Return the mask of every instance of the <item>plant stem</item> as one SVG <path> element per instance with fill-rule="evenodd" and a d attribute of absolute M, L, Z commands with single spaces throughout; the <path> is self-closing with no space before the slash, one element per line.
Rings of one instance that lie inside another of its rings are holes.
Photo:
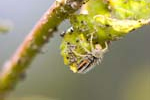
<path fill-rule="evenodd" d="M 25 39 L 21 45 L 16 52 L 9 61 L 4 64 L 0 77 L 0 100 L 4 100 L 3 99 L 15 86 L 22 78 L 22 77 L 34 58 L 40 51 L 43 46 L 43 45 L 47 43 L 50 37 L 52 37 L 52 33 L 56 30 L 59 24 L 71 14 L 78 10 L 82 5 L 85 1 L 86 0 L 58 0 L 60 1 L 55 1 L 54 3 L 43 16 L 36 25 L 33 29 Z"/>

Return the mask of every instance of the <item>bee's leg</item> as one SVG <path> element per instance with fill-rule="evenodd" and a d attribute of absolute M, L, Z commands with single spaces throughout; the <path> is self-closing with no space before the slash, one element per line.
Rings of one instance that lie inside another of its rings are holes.
<path fill-rule="evenodd" d="M 84 49 L 86 53 L 90 53 L 90 51 L 86 48 L 83 46 L 82 45 L 82 41 L 80 39 L 80 46 Z"/>
<path fill-rule="evenodd" d="M 77 56 L 81 57 L 85 57 L 86 55 L 81 54 L 77 52 L 74 50 L 71 51 Z"/>
<path fill-rule="evenodd" d="M 76 56 L 80 57 L 84 57 L 86 56 L 75 51 L 76 46 L 72 44 L 68 43 L 67 42 L 67 46 L 70 53 L 74 53 Z"/>
<path fill-rule="evenodd" d="M 93 34 L 95 33 L 91 33 L 91 37 L 90 42 L 91 50 L 93 51 L 94 50 L 93 41 Z"/>
<path fill-rule="evenodd" d="M 106 41 L 105 43 L 105 48 L 101 50 L 104 52 L 104 53 L 108 51 L 108 45 Z"/>

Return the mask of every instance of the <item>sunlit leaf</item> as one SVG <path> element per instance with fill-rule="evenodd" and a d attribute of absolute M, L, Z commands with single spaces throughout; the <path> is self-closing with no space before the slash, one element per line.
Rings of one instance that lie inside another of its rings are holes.
<path fill-rule="evenodd" d="M 91 34 L 94 34 L 94 37 L 92 41 L 92 45 L 95 46 L 96 44 L 100 44 L 103 48 L 104 47 L 104 43 L 120 39 L 128 33 L 132 31 L 145 25 L 150 23 L 150 18 L 149 20 L 150 14 L 150 5 L 149 1 L 143 0 L 90 0 L 87 4 L 83 6 L 81 10 L 81 14 L 75 14 L 70 16 L 70 20 L 73 30 L 71 31 L 68 30 L 64 36 L 63 39 L 61 46 L 61 53 L 64 58 L 64 62 L 65 64 L 70 66 L 70 67 L 73 72 L 77 72 L 77 67 L 80 61 L 85 58 L 77 56 L 74 52 L 76 52 L 83 55 L 88 55 L 88 53 L 83 50 L 83 48 L 87 48 L 91 53 L 92 52 L 91 48 L 90 43 Z M 72 51 L 72 47 L 74 47 L 73 49 Z"/>

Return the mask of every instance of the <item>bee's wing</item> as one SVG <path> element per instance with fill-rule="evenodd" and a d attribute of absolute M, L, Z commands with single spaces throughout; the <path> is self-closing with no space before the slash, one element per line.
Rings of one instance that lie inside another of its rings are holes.
<path fill-rule="evenodd" d="M 84 59 L 80 61 L 78 68 L 78 73 L 84 74 L 92 69 L 93 69 L 96 64 L 95 62 L 94 64 L 95 60 L 88 59 Z"/>

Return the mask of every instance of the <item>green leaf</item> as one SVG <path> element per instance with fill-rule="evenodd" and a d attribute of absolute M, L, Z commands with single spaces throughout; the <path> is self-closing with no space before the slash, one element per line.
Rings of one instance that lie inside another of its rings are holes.
<path fill-rule="evenodd" d="M 85 51 L 85 47 L 88 51 L 92 52 L 91 46 L 90 43 L 91 35 L 94 34 L 93 41 L 92 39 L 92 44 L 95 48 L 96 43 L 102 46 L 103 49 L 105 47 L 105 43 L 109 43 L 111 41 L 118 40 L 118 38 L 120 38 L 124 36 L 128 33 L 149 23 L 150 23 L 150 18 L 149 20 L 150 14 L 150 4 L 148 1 L 144 0 L 91 0 L 82 8 L 81 13 L 83 14 L 75 14 L 71 16 L 70 17 L 70 21 L 73 29 L 72 31 L 68 30 L 63 38 L 63 40 L 61 46 L 61 53 L 64 58 L 64 62 L 65 64 L 70 66 L 70 68 L 73 72 L 77 72 L 77 68 L 80 62 L 84 58 L 78 55 L 85 55 L 89 54 Z"/>
<path fill-rule="evenodd" d="M 108 3 L 110 7 L 111 10 L 112 8 L 112 15 L 116 15 L 114 16 L 120 19 L 128 19 L 126 18 L 131 19 L 148 19 L 150 16 L 150 1 L 148 0 L 108 0 Z"/>

